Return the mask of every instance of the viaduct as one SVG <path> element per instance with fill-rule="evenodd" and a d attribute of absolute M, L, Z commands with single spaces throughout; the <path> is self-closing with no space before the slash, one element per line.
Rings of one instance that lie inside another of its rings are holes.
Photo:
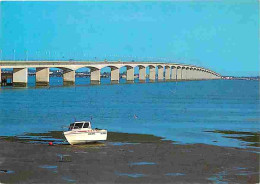
<path fill-rule="evenodd" d="M 172 63 L 141 62 L 131 62 L 109 61 L 111 62 L 104 61 L 100 62 L 82 61 L 0 61 L 0 69 L 13 69 L 12 78 L 13 86 L 23 87 L 27 86 L 28 78 L 28 68 L 36 68 L 36 86 L 45 86 L 49 85 L 49 76 L 50 68 L 58 68 L 63 70 L 63 85 L 73 85 L 75 82 L 75 71 L 81 68 L 90 68 L 90 77 L 91 83 L 100 83 L 100 72 L 102 68 L 107 67 L 111 67 L 111 82 L 119 82 L 119 71 L 121 67 L 126 67 L 126 81 L 134 81 L 134 70 L 137 66 L 139 69 L 139 81 L 145 81 L 148 75 L 149 81 L 154 81 L 158 78 L 158 81 L 183 80 L 207 80 L 220 79 L 221 75 L 211 70 L 201 67 L 191 65 Z M 0 84 L 2 78 L 3 80 L 2 72 L 0 72 Z M 146 68 L 150 69 L 149 70 L 149 75 L 146 74 Z"/>

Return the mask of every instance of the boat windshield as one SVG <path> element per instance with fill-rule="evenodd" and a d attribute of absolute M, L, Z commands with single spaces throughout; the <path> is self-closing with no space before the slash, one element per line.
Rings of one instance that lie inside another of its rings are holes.
<path fill-rule="evenodd" d="M 89 123 L 85 123 L 83 128 L 89 128 Z"/>
<path fill-rule="evenodd" d="M 74 123 L 70 124 L 70 125 L 68 130 L 72 130 L 72 129 L 74 125 Z"/>
<path fill-rule="evenodd" d="M 75 123 L 74 128 L 72 129 L 77 129 L 82 128 L 83 124 L 84 123 Z"/>

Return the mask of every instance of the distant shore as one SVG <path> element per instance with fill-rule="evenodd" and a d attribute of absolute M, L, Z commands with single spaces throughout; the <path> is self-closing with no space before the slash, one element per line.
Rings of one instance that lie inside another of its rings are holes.
<path fill-rule="evenodd" d="M 170 141 L 163 141 L 161 138 L 150 135 L 111 133 L 109 140 L 103 143 L 72 146 L 64 144 L 57 144 L 49 147 L 47 143 L 34 143 L 9 137 L 0 139 L 0 182 L 3 183 L 104 183 L 217 183 L 221 182 L 240 183 L 259 183 L 259 154 L 250 151 L 246 149 L 223 147 L 202 144 L 178 145 Z M 53 133 L 59 135 L 58 131 Z"/>

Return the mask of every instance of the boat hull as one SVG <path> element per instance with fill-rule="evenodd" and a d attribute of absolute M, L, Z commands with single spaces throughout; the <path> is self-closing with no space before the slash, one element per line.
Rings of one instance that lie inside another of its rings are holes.
<path fill-rule="evenodd" d="M 64 135 L 67 141 L 72 145 L 79 144 L 83 144 L 93 142 L 102 141 L 107 140 L 107 130 L 101 130 L 97 131 L 70 131 L 64 132 Z"/>

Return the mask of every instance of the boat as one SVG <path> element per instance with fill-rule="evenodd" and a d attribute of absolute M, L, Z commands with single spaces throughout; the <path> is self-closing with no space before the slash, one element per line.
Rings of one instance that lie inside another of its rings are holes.
<path fill-rule="evenodd" d="M 107 130 L 101 129 L 96 129 L 98 128 L 92 129 L 91 126 L 91 122 L 89 121 L 79 121 L 81 122 L 77 122 L 71 123 L 68 129 L 68 131 L 66 131 L 63 133 L 67 141 L 72 145 L 78 144 L 82 144 L 100 141 L 104 141 L 107 140 Z"/>

